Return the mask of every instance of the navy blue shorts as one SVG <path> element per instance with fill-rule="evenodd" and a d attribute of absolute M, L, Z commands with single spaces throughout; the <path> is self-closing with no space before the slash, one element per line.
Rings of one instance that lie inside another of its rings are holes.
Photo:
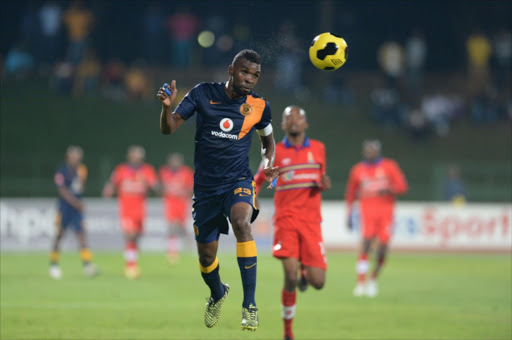
<path fill-rule="evenodd" d="M 73 209 L 62 209 L 58 211 L 56 223 L 57 223 L 57 227 L 64 229 L 71 228 L 77 232 L 81 232 L 82 228 L 83 214 Z"/>
<path fill-rule="evenodd" d="M 200 192 L 195 192 L 193 207 L 194 231 L 196 241 L 200 243 L 209 243 L 219 239 L 220 233 L 228 234 L 229 230 L 228 218 L 230 218 L 230 211 L 232 206 L 239 202 L 245 202 L 249 204 L 253 207 L 253 213 L 251 219 L 251 223 L 255 220 L 259 212 L 255 203 L 255 183 L 251 179 L 247 179 L 234 183 L 232 187 L 225 191 L 220 193 L 216 192 L 212 193 Z"/>

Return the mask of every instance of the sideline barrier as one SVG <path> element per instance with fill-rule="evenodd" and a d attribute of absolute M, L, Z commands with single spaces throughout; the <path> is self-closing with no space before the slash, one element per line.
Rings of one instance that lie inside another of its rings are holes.
<path fill-rule="evenodd" d="M 396 250 L 461 251 L 510 252 L 512 248 L 512 204 L 469 204 L 459 207 L 446 203 L 424 202 L 399 202 L 397 206 L 391 246 Z M 49 198 L 33 199 L 9 198 L 0 200 L 0 251 L 40 251 L 49 249 L 51 238 L 55 231 L 56 200 Z M 89 242 L 93 250 L 119 250 L 124 246 L 118 220 L 117 201 L 112 199 L 91 198 L 85 200 L 86 207 L 85 218 Z M 324 201 L 322 208 L 324 220 L 322 224 L 325 247 L 331 250 L 353 250 L 359 245 L 359 217 L 357 213 L 353 217 L 355 229 L 349 233 L 345 226 L 345 206 L 343 201 Z M 143 250 L 161 251 L 165 249 L 166 223 L 164 219 L 162 201 L 157 198 L 150 198 L 147 204 L 147 215 L 145 231 L 141 244 Z M 261 212 L 253 227 L 253 232 L 260 251 L 270 251 L 272 235 L 272 220 L 273 208 L 271 199 L 263 199 L 259 201 Z M 235 248 L 235 240 L 231 230 L 228 237 L 223 236 L 220 244 L 222 249 Z M 192 223 L 190 219 L 187 230 L 189 240 L 184 247 L 195 252 Z M 70 235 L 66 235 L 63 245 L 64 250 L 76 249 L 76 240 Z"/>

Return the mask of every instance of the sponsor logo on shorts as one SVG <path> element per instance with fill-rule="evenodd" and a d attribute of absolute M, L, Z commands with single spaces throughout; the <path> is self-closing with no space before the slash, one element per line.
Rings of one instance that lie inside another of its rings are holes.
<path fill-rule="evenodd" d="M 243 197 L 244 196 L 248 196 L 252 195 L 251 189 L 245 188 L 240 187 L 234 190 L 234 195 L 239 195 Z"/>

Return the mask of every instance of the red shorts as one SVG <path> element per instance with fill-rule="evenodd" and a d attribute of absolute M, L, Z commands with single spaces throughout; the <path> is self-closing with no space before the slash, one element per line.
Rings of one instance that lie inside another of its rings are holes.
<path fill-rule="evenodd" d="M 378 237 L 381 243 L 387 244 L 391 237 L 392 228 L 393 224 L 393 214 L 389 212 L 383 212 L 381 213 L 362 214 L 361 218 L 362 220 L 362 233 L 364 238 L 373 238 Z"/>
<path fill-rule="evenodd" d="M 143 230 L 143 225 L 145 217 L 145 209 L 140 207 L 128 206 L 122 206 L 120 210 L 120 217 L 121 227 L 124 233 L 141 233 Z"/>
<path fill-rule="evenodd" d="M 172 224 L 175 223 L 184 226 L 187 220 L 190 215 L 190 203 L 188 199 L 166 198 L 165 197 L 164 202 L 165 216 L 168 222 Z"/>
<path fill-rule="evenodd" d="M 302 221 L 292 218 L 281 218 L 274 223 L 274 237 L 272 255 L 277 258 L 296 258 L 305 266 L 317 267 L 326 270 L 327 268 L 327 258 L 326 258 L 320 224 Z"/>

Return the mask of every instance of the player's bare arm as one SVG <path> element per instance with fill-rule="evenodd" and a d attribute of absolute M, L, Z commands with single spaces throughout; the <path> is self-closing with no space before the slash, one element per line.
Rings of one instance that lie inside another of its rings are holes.
<path fill-rule="evenodd" d="M 79 212 L 83 211 L 83 203 L 77 198 L 65 187 L 62 186 L 58 188 L 58 192 L 61 198 L 63 199 L 72 206 Z"/>
<path fill-rule="evenodd" d="M 321 187 L 322 191 L 329 190 L 330 190 L 332 185 L 330 177 L 326 174 L 323 174 L 321 178 Z"/>
<path fill-rule="evenodd" d="M 170 134 L 174 133 L 185 120 L 177 113 L 172 111 L 172 104 L 176 98 L 177 90 L 176 85 L 176 81 L 172 80 L 171 85 L 167 85 L 166 88 L 162 87 L 158 90 L 157 97 L 162 103 L 162 107 L 160 119 L 160 127 L 162 134 Z"/>
<path fill-rule="evenodd" d="M 260 136 L 262 146 L 261 153 L 262 151 L 263 170 L 266 180 L 270 183 L 267 189 L 272 189 L 273 185 L 272 183 L 279 175 L 278 167 L 274 167 L 275 153 L 275 141 L 272 133 L 268 134 L 270 135 L 264 136 Z"/>
<path fill-rule="evenodd" d="M 115 193 L 115 185 L 110 181 L 108 181 L 105 185 L 102 191 L 102 196 L 106 198 L 111 198 Z"/>

